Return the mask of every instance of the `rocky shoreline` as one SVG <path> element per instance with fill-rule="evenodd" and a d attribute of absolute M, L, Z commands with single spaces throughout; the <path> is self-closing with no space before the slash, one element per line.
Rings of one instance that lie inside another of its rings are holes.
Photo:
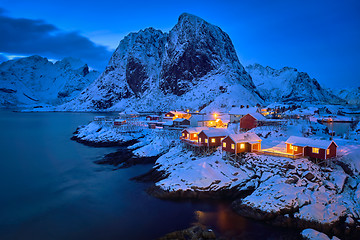
<path fill-rule="evenodd" d="M 162 199 L 174 200 L 193 199 L 208 199 L 231 200 L 234 211 L 242 216 L 262 221 L 275 226 L 288 227 L 300 229 L 312 228 L 330 235 L 335 235 L 345 239 L 353 239 L 360 238 L 360 231 L 358 202 L 353 192 L 360 192 L 360 185 L 348 168 L 343 170 L 340 166 L 336 166 L 332 169 L 322 169 L 306 159 L 294 160 L 285 160 L 274 157 L 268 157 L 249 155 L 245 155 L 243 164 L 222 159 L 219 154 L 207 156 L 196 156 L 172 141 L 166 141 L 162 138 L 156 138 L 148 133 L 140 133 L 124 140 L 111 141 L 105 141 L 101 138 L 86 139 L 77 136 L 81 134 L 78 130 L 72 139 L 84 144 L 97 147 L 106 146 L 122 146 L 117 152 L 109 154 L 96 163 L 101 164 L 109 164 L 118 168 L 129 167 L 136 164 L 156 164 L 149 172 L 133 178 L 131 180 L 155 183 L 147 191 L 149 195 Z M 154 150 L 154 146 L 163 144 L 167 142 L 161 149 Z M 318 215 L 320 211 L 326 213 L 322 217 Z M 182 173 L 186 168 L 186 174 Z M 211 173 L 211 177 L 207 173 Z"/>

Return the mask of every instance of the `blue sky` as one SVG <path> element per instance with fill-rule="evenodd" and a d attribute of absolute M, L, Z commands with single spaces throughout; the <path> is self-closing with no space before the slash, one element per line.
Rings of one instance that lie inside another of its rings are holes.
<path fill-rule="evenodd" d="M 186 0 L 178 1 L 169 0 L 155 1 L 114 1 L 110 0 L 94 1 L 61 0 L 56 2 L 45 0 L 1 0 L 0 5 L 0 61 L 5 60 L 4 56 L 25 56 L 36 54 L 53 59 L 60 59 L 66 56 L 79 57 L 95 68 L 102 69 L 107 63 L 112 52 L 125 35 L 150 26 L 167 32 L 175 25 L 180 14 L 186 12 L 196 15 L 211 23 L 220 27 L 229 34 L 237 51 L 239 58 L 243 65 L 257 63 L 275 68 L 289 66 L 308 73 L 326 87 L 360 87 L 360 72 L 358 68 L 360 61 L 360 1 L 339 1 L 279 1 L 275 0 L 271 1 L 190 1 Z"/>

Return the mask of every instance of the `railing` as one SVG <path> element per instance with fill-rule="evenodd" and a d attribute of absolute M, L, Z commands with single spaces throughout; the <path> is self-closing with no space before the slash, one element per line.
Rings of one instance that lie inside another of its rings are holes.
<path fill-rule="evenodd" d="M 260 154 L 275 156 L 278 156 L 283 157 L 290 158 L 294 159 L 302 157 L 302 153 L 294 154 L 285 153 L 277 152 L 267 151 L 261 150 L 259 150 L 255 153 Z"/>

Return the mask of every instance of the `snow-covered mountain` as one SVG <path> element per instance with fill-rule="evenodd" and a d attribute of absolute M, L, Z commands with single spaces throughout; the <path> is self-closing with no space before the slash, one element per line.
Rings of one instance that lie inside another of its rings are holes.
<path fill-rule="evenodd" d="M 168 34 L 157 30 L 149 28 L 127 35 L 120 43 L 110 60 L 106 69 L 98 79 L 81 93 L 78 98 L 60 107 L 59 110 L 122 110 L 128 106 L 137 110 L 152 110 L 189 109 L 196 110 L 206 108 L 206 110 L 217 109 L 229 109 L 232 105 L 249 104 L 253 105 L 263 101 L 251 78 L 239 61 L 229 36 L 218 27 L 211 24 L 198 17 L 184 13 L 179 18 L 177 23 Z"/>
<path fill-rule="evenodd" d="M 254 64 L 246 67 L 246 71 L 251 75 L 252 79 L 258 90 L 267 102 L 315 102 L 338 103 L 343 103 L 344 101 L 320 86 L 316 79 L 312 78 L 305 72 L 299 72 L 296 68 L 285 67 L 279 70 L 268 67 L 264 67 L 259 64 Z"/>
<path fill-rule="evenodd" d="M 48 104 L 54 105 L 61 104 L 70 100 L 77 96 L 81 91 L 98 77 L 99 73 L 95 71 L 89 71 L 89 67 L 78 59 L 70 58 L 64 58 L 63 60 L 53 63 L 47 59 L 39 56 L 31 56 L 29 57 L 7 61 L 0 64 L 0 107 L 34 106 Z"/>
<path fill-rule="evenodd" d="M 353 88 L 337 89 L 333 89 L 332 91 L 333 93 L 346 101 L 348 102 L 346 103 L 360 105 L 360 87 Z"/>

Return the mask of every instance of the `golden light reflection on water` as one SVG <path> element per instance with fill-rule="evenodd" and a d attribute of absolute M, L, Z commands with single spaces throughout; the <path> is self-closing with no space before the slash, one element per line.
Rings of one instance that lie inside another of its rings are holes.
<path fill-rule="evenodd" d="M 216 210 L 217 211 L 195 211 L 196 218 L 197 222 L 193 225 L 197 225 L 209 227 L 215 227 L 220 232 L 225 235 L 233 235 L 235 232 L 239 234 L 247 229 L 248 221 L 244 218 L 236 214 L 231 210 L 229 206 L 224 205 L 220 204 Z"/>

